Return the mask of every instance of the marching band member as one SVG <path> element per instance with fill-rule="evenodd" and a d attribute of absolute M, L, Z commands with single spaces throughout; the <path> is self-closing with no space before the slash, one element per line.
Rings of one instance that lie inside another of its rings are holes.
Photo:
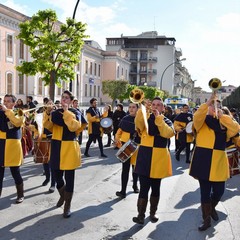
<path fill-rule="evenodd" d="M 51 112 L 48 109 L 44 114 L 43 126 L 52 132 L 51 146 L 50 153 L 50 160 L 49 162 L 51 167 L 54 171 L 57 184 L 57 188 L 60 194 L 60 198 L 56 206 L 61 207 L 64 203 L 64 208 L 63 217 L 68 219 L 71 215 L 70 207 L 74 189 L 74 185 L 75 169 L 81 166 L 81 157 L 80 148 L 77 139 L 77 137 L 82 130 L 84 129 L 85 125 L 81 125 L 80 118 L 81 117 L 79 111 L 70 107 L 74 98 L 71 92 L 65 90 L 62 94 L 61 98 L 61 102 L 62 108 Z M 65 182 L 63 176 L 64 174 Z"/>
<path fill-rule="evenodd" d="M 129 139 L 133 139 L 136 143 L 140 144 L 140 139 L 138 135 L 136 135 L 135 125 L 134 120 L 138 109 L 138 105 L 134 103 L 130 103 L 128 108 L 129 114 L 122 118 L 120 122 L 119 127 L 115 135 L 115 142 L 117 146 L 126 143 Z M 136 165 L 136 161 L 137 151 L 136 151 L 131 158 L 126 161 L 126 162 L 122 163 L 121 184 L 121 191 L 116 191 L 116 195 L 121 198 L 125 198 L 126 196 L 126 190 L 129 177 L 130 164 L 132 166 L 133 188 L 133 189 L 135 193 L 139 193 L 139 190 L 137 185 L 138 177 L 137 173 L 134 172 L 134 166 Z"/>
<path fill-rule="evenodd" d="M 211 226 L 211 216 L 216 222 L 219 218 L 215 208 L 223 195 L 225 187 L 225 182 L 229 177 L 229 166 L 227 156 L 225 150 L 227 141 L 238 133 L 238 123 L 229 116 L 222 112 L 220 104 L 217 102 L 215 93 L 214 92 L 206 103 L 202 104 L 194 114 L 193 119 L 193 124 L 196 131 L 196 145 L 193 154 L 189 174 L 199 181 L 201 198 L 201 206 L 203 222 L 198 228 L 199 231 L 204 231 Z M 215 104 L 218 104 L 217 112 L 215 112 L 216 107 Z"/>
<path fill-rule="evenodd" d="M 180 144 L 180 145 L 175 154 L 176 160 L 179 161 L 180 161 L 180 154 L 185 148 L 186 150 L 186 163 L 190 163 L 190 146 L 193 141 L 193 136 L 191 133 L 187 133 L 186 131 L 186 127 L 188 123 L 192 122 L 193 118 L 192 112 L 191 114 L 189 111 L 189 106 L 186 104 L 184 104 L 182 110 L 182 112 L 175 117 L 174 122 L 174 128 L 177 134 L 176 137 Z"/>
<path fill-rule="evenodd" d="M 24 122 L 24 116 L 20 116 L 15 114 L 13 110 L 17 99 L 14 95 L 6 94 L 4 97 L 4 102 L 1 106 L 0 115 L 0 196 L 1 196 L 5 167 L 10 167 L 11 174 L 14 179 L 17 191 L 17 196 L 16 203 L 22 203 L 24 199 L 23 180 L 20 171 L 20 166 L 23 162 L 23 155 L 21 143 L 21 128 Z"/>
<path fill-rule="evenodd" d="M 156 213 L 160 196 L 160 189 L 161 179 L 172 175 L 172 170 L 171 157 L 168 148 L 168 139 L 174 136 L 174 130 L 172 126 L 172 122 L 163 115 L 164 105 L 162 99 L 156 96 L 151 103 L 146 100 L 146 108 L 151 109 L 151 113 L 147 112 L 148 132 L 145 123 L 142 110 L 139 109 L 135 118 L 136 129 L 141 137 L 141 141 L 138 152 L 135 171 L 139 176 L 140 184 L 140 191 L 137 204 L 138 216 L 133 218 L 134 223 L 144 224 L 145 213 L 148 201 L 148 194 L 151 187 L 150 204 L 150 218 L 152 222 L 157 222 L 159 218 L 155 215 Z"/>
<path fill-rule="evenodd" d="M 83 154 L 87 157 L 91 157 L 90 156 L 88 153 L 91 144 L 94 140 L 98 140 L 98 145 L 101 153 L 101 157 L 108 157 L 104 154 L 103 149 L 103 145 L 102 141 L 103 131 L 102 127 L 100 126 L 100 122 L 101 118 L 106 117 L 107 117 L 108 112 L 106 110 L 101 116 L 101 114 L 98 108 L 97 107 L 97 100 L 96 98 L 92 98 L 90 101 L 90 105 L 91 105 L 86 112 L 87 114 L 88 128 L 88 132 L 89 138 L 86 144 L 85 153 Z"/>

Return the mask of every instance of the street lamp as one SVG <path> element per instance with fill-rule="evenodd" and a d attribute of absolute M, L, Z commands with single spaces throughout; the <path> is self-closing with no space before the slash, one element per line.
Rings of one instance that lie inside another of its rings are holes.
<path fill-rule="evenodd" d="M 182 61 L 185 61 L 187 59 L 185 58 L 175 61 L 167 66 L 164 70 L 161 76 L 160 83 L 160 88 L 162 91 L 162 85 L 163 77 L 167 69 L 171 66 L 176 63 L 178 63 Z"/>

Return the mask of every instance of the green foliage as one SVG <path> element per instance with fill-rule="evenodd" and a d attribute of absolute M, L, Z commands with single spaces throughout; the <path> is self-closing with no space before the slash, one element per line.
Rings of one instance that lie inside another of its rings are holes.
<path fill-rule="evenodd" d="M 17 38 L 22 40 L 25 45 L 29 46 L 31 55 L 34 61 L 30 62 L 25 62 L 21 65 L 17 66 L 17 70 L 23 74 L 30 75 L 34 75 L 38 72 L 42 73 L 42 78 L 46 85 L 56 84 L 60 85 L 61 80 L 68 81 L 74 79 L 74 67 L 80 60 L 79 56 L 80 56 L 82 46 L 84 43 L 83 39 L 88 37 L 85 33 L 87 25 L 69 18 L 66 20 L 66 24 L 60 23 L 54 10 L 41 10 L 28 21 L 19 24 L 20 32 Z M 53 75 L 56 79 L 51 79 Z"/>
<path fill-rule="evenodd" d="M 102 81 L 102 92 L 103 94 L 107 94 L 112 100 L 113 103 L 116 99 L 123 100 L 120 96 L 122 96 L 127 90 L 127 88 L 128 82 L 123 80 L 106 80 Z"/>
<path fill-rule="evenodd" d="M 150 100 L 157 96 L 160 96 L 158 97 L 163 98 L 164 96 L 164 92 L 154 87 L 143 86 L 139 86 L 133 85 L 128 84 L 127 89 L 127 90 L 124 95 L 119 96 L 119 99 L 129 99 L 130 92 L 135 88 L 139 88 L 139 89 L 143 90 L 145 98 L 146 99 L 150 99 Z"/>

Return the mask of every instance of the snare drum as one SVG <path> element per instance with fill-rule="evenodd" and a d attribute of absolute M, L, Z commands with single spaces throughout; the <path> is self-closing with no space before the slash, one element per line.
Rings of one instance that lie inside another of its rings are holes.
<path fill-rule="evenodd" d="M 47 163 L 49 159 L 50 142 L 50 139 L 42 139 L 41 141 L 35 140 L 34 141 L 34 162 L 37 163 Z"/>
<path fill-rule="evenodd" d="M 239 160 L 238 150 L 235 148 L 229 148 L 231 149 L 227 149 L 226 151 L 228 159 L 229 165 L 230 176 L 232 176 L 240 173 Z"/>
<path fill-rule="evenodd" d="M 123 163 L 127 161 L 136 151 L 138 148 L 138 144 L 136 143 L 132 140 L 128 140 L 118 151 L 116 154 L 116 157 Z"/>
<path fill-rule="evenodd" d="M 113 120 L 111 118 L 105 117 L 106 118 L 102 118 L 100 121 L 100 125 L 103 129 L 103 132 L 106 134 L 108 134 L 112 132 L 112 130 Z"/>

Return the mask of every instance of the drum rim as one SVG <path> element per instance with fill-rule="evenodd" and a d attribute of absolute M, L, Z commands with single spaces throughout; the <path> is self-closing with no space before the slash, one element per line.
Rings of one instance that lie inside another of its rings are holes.
<path fill-rule="evenodd" d="M 233 147 L 235 148 L 226 149 L 226 151 L 225 149 L 226 153 L 229 153 L 238 151 L 237 148 Z"/>

